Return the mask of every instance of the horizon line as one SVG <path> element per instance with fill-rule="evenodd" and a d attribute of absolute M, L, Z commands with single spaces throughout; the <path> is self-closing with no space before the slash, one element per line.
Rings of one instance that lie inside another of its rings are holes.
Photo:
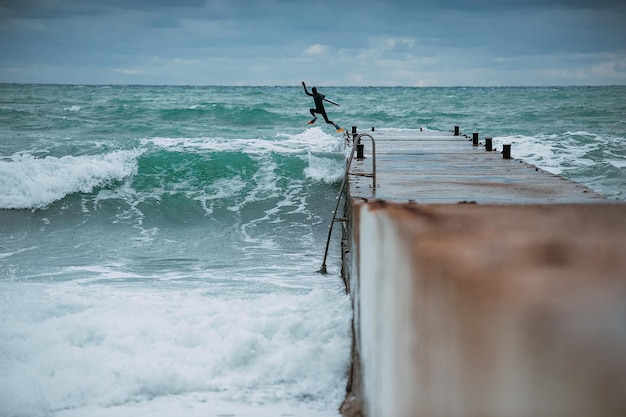
<path fill-rule="evenodd" d="M 214 88 L 220 87 L 241 88 L 302 88 L 301 85 L 284 84 L 282 85 L 258 84 L 241 85 L 235 84 L 163 84 L 111 83 L 63 83 L 41 82 L 8 82 L 0 81 L 0 85 L 24 85 L 47 86 L 68 86 L 103 87 L 149 87 Z M 456 85 L 434 86 L 388 85 L 318 85 L 318 87 L 325 88 L 431 88 L 561 88 L 584 87 L 626 87 L 626 84 L 570 84 L 564 85 L 539 84 L 535 85 Z"/>

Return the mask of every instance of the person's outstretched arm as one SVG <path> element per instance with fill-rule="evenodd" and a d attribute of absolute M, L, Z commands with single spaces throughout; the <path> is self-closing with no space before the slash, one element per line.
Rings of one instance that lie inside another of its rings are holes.
<path fill-rule="evenodd" d="M 313 96 L 313 94 L 308 92 L 304 81 L 303 80 L 302 85 L 304 88 L 305 93 L 310 96 Z"/>

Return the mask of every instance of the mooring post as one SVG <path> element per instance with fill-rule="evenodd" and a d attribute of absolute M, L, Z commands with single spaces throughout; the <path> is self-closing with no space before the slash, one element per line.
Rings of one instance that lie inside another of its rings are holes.
<path fill-rule="evenodd" d="M 371 129 L 372 133 L 373 132 L 375 131 L 375 127 L 373 126 Z"/>
<path fill-rule="evenodd" d="M 479 133 L 474 132 L 472 136 L 473 146 L 478 146 L 479 138 Z"/>
<path fill-rule="evenodd" d="M 459 136 L 459 126 L 454 126 L 454 136 Z"/>
<path fill-rule="evenodd" d="M 485 137 L 485 145 L 486 151 L 492 151 L 492 137 Z"/>
<path fill-rule="evenodd" d="M 357 135 L 357 126 L 352 126 L 352 132 L 351 132 L 353 140 Z"/>
<path fill-rule="evenodd" d="M 503 159 L 511 159 L 511 144 L 504 144 L 502 154 L 503 152 Z"/>
<path fill-rule="evenodd" d="M 361 143 L 360 138 L 359 140 L 356 146 L 357 146 L 357 160 L 361 160 L 364 159 L 364 144 Z"/>

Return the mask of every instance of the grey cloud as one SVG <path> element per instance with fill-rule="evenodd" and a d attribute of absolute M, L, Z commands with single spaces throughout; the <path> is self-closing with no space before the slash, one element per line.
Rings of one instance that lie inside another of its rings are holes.
<path fill-rule="evenodd" d="M 581 54 L 587 54 L 584 68 L 592 68 L 597 55 L 617 57 L 612 65 L 616 72 L 624 66 L 626 9 L 622 2 L 599 0 L 592 3 L 581 0 L 479 0 L 472 2 L 456 0 L 195 0 L 191 1 L 151 0 L 0 0 L 0 82 L 15 80 L 17 72 L 6 69 L 53 66 L 71 80 L 73 68 L 82 67 L 81 80 L 93 76 L 93 82 L 110 82 L 101 75 L 115 72 L 115 80 L 125 79 L 135 82 L 136 67 L 152 74 L 151 82 L 169 83 L 173 76 L 171 66 L 176 62 L 176 77 L 205 82 L 201 75 L 209 70 L 224 83 L 259 75 L 248 68 L 263 67 L 265 72 L 256 81 L 298 78 L 304 73 L 347 82 L 357 71 L 366 74 L 365 82 L 373 85 L 382 81 L 399 85 L 412 80 L 391 80 L 386 68 L 374 60 L 382 58 L 403 67 L 405 74 L 425 69 L 424 57 L 437 57 L 443 62 L 458 62 L 459 55 L 473 66 L 488 65 L 493 69 L 509 70 L 512 66 L 539 65 L 569 65 Z M 314 44 L 327 45 L 326 56 L 305 56 L 302 52 Z M 354 68 L 346 55 L 362 59 L 368 69 Z"/>

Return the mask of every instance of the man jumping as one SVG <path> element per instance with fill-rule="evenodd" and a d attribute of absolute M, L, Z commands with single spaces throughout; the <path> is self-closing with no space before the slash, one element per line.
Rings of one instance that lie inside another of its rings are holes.
<path fill-rule="evenodd" d="M 345 130 L 330 120 L 329 120 L 324 107 L 323 101 L 325 100 L 337 105 L 337 104 L 325 98 L 325 96 L 319 93 L 315 87 L 312 88 L 312 93 L 309 93 L 305 84 L 305 82 L 302 82 L 303 87 L 306 94 L 313 97 L 315 105 L 315 108 L 310 108 L 310 112 L 314 118 L 307 124 L 313 124 L 316 122 L 317 118 L 316 114 L 321 114 L 323 117 L 326 123 L 331 124 L 336 128 L 337 132 L 342 132 Z"/>

